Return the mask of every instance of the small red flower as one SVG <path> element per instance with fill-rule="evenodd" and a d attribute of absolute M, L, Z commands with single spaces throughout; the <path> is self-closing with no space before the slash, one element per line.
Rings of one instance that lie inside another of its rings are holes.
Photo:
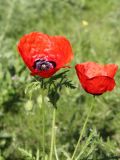
<path fill-rule="evenodd" d="M 23 60 L 27 66 L 30 70 L 32 75 L 38 75 L 45 78 L 51 77 L 53 74 L 61 68 L 64 68 L 67 63 L 72 60 L 73 56 L 73 54 L 71 46 L 69 42 L 65 37 L 59 36 L 49 36 L 49 35 L 38 32 L 32 32 L 32 33 L 24 35 L 18 44 L 18 49 L 21 56 Z"/>
<path fill-rule="evenodd" d="M 100 95 L 107 91 L 112 91 L 115 85 L 115 83 L 114 79 L 113 79 L 118 68 L 118 66 L 114 64 L 101 65 L 94 62 L 84 62 L 86 63 L 77 64 L 75 67 L 77 74 L 82 86 L 85 90 L 87 92 L 94 95 Z"/>

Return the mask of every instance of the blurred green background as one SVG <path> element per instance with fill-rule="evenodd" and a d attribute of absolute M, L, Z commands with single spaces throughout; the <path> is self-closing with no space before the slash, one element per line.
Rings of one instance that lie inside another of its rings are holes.
<path fill-rule="evenodd" d="M 34 92 L 32 98 L 25 94 L 25 89 L 32 79 L 27 68 L 26 68 L 17 51 L 17 47 L 16 46 L 21 36 L 32 31 L 39 31 L 51 35 L 62 35 L 67 37 L 70 41 L 72 45 L 74 54 L 74 59 L 71 64 L 72 68 L 68 77 L 70 79 L 72 79 L 77 88 L 75 90 L 65 89 L 61 92 L 61 98 L 58 104 L 56 123 L 56 143 L 58 155 L 60 156 L 60 160 L 66 160 L 72 153 L 79 136 L 79 134 L 89 108 L 92 97 L 83 91 L 79 84 L 74 68 L 74 64 L 86 61 L 95 61 L 101 63 L 115 63 L 120 65 L 120 0 L 57 0 L 0 0 L 0 153 L 1 157 L 0 160 L 21 160 L 32 159 L 31 157 L 36 155 L 38 151 L 41 153 L 42 145 L 42 125 L 41 121 L 42 117 L 41 108 L 41 94 L 40 90 Z M 83 147 L 87 137 L 92 133 L 93 133 L 91 141 L 84 152 L 81 159 L 88 160 L 86 159 L 96 160 L 101 159 L 106 160 L 115 159 L 115 156 L 120 156 L 120 79 L 120 71 L 118 71 L 116 77 L 117 87 L 111 92 L 98 97 L 96 99 L 95 107 L 90 118 L 85 135 L 82 141 L 81 147 Z M 53 110 L 46 97 L 46 153 L 49 153 L 50 145 L 52 110 Z"/>

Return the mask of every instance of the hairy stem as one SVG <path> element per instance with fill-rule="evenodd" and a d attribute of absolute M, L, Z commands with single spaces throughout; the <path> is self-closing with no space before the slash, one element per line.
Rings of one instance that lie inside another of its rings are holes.
<path fill-rule="evenodd" d="M 42 117 L 43 115 L 42 119 L 43 129 L 42 131 L 43 135 L 43 160 L 45 160 L 45 109 L 44 96 L 44 92 L 42 90 Z"/>
<path fill-rule="evenodd" d="M 72 156 L 71 160 L 73 160 L 78 149 L 79 145 L 81 141 L 86 128 L 87 123 L 89 119 L 90 115 L 94 105 L 94 96 L 91 102 L 91 105 L 86 118 L 83 126 L 81 131 L 80 136 L 77 143 L 74 151 Z"/>
<path fill-rule="evenodd" d="M 52 126 L 51 139 L 51 143 L 50 152 L 50 156 L 49 160 L 52 160 L 53 151 L 54 147 L 55 133 L 55 121 L 56 113 L 56 109 L 54 107 L 53 113 Z"/>

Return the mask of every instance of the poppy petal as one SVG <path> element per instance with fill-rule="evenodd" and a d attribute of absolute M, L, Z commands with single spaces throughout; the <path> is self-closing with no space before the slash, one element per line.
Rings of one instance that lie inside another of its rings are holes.
<path fill-rule="evenodd" d="M 118 66 L 114 64 L 108 64 L 104 66 L 105 71 L 106 71 L 108 76 L 112 78 L 114 77 L 118 69 Z"/>
<path fill-rule="evenodd" d="M 94 76 L 98 76 L 102 75 L 107 76 L 107 74 L 104 69 L 103 71 L 103 67 L 100 65 L 94 62 L 87 62 L 83 63 L 76 65 L 76 69 L 77 69 L 83 74 L 84 74 L 89 78 L 93 78 Z"/>
<path fill-rule="evenodd" d="M 89 93 L 95 95 L 100 95 L 105 92 L 108 91 L 114 90 L 112 89 L 115 87 L 115 83 L 114 79 L 110 78 L 111 77 L 101 76 L 97 76 L 99 77 L 95 77 L 93 78 L 88 80 L 87 78 L 85 82 L 84 80 L 84 83 L 82 83 L 83 88 Z"/>

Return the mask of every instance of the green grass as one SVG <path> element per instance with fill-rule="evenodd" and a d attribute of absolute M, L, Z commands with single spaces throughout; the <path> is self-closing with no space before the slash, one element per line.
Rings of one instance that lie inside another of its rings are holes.
<path fill-rule="evenodd" d="M 74 59 L 71 64 L 74 68 L 74 64 L 86 61 L 95 61 L 101 63 L 115 63 L 120 66 L 120 4 L 120 0 L 62 0 L 64 1 L 54 0 L 45 1 L 43 0 L 18 0 L 0 0 L 0 94 L 0 147 L 1 159 L 10 160 L 26 160 L 27 155 L 29 160 L 31 155 L 35 155 L 42 151 L 42 121 L 41 98 L 41 91 L 34 92 L 34 93 L 31 99 L 24 93 L 26 87 L 30 82 L 32 78 L 22 61 L 17 51 L 16 46 L 21 36 L 32 31 L 38 31 L 53 35 L 62 35 L 67 37 L 70 41 L 72 45 L 74 54 Z M 113 92 L 107 93 L 99 97 L 97 97 L 95 107 L 90 118 L 84 138 L 83 138 L 80 150 L 84 148 L 86 141 L 90 134 L 90 140 L 83 153 L 80 160 L 88 160 L 86 159 L 96 160 L 101 159 L 106 160 L 110 160 L 110 157 L 120 156 L 120 86 L 119 82 L 120 74 L 119 70 L 116 77 L 117 86 Z M 77 88 L 74 91 L 67 88 L 62 91 L 60 100 L 58 103 L 56 122 L 56 142 L 57 150 L 60 160 L 67 160 L 66 156 L 70 156 L 73 152 L 75 144 L 76 144 L 90 104 L 91 96 L 84 92 L 80 86 L 73 67 L 70 72 L 69 79 L 72 79 Z M 49 153 L 50 147 L 50 143 L 52 112 L 53 109 L 46 99 L 46 143 L 46 153 Z M 83 21 L 87 21 L 88 25 L 84 26 Z M 27 151 L 32 152 L 29 156 Z"/>

